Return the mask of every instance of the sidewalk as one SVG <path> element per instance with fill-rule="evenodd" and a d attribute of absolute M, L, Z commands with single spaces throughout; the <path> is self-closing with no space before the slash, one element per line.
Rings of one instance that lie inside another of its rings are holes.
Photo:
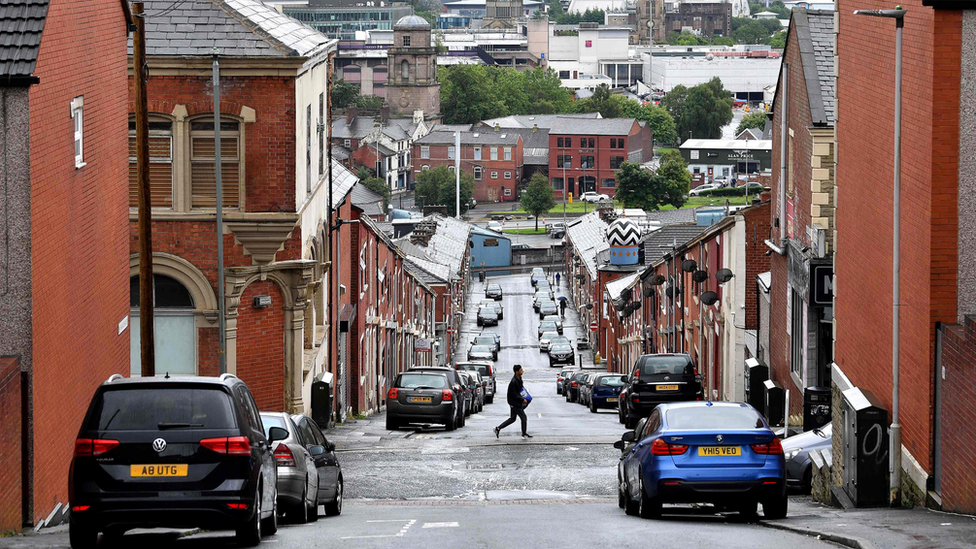
<path fill-rule="evenodd" d="M 878 508 L 841 510 L 814 503 L 807 497 L 790 499 L 789 515 L 785 520 L 759 522 L 764 526 L 814 536 L 856 549 L 912 549 L 976 547 L 976 517 L 933 511 L 925 508 L 905 509 Z"/>

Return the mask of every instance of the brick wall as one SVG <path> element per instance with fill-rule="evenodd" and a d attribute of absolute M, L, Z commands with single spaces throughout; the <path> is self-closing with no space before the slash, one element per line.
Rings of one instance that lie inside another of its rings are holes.
<path fill-rule="evenodd" d="M 958 141 L 960 11 L 936 12 L 918 0 L 902 3 L 909 12 L 904 31 L 901 257 L 901 416 L 904 445 L 925 470 L 931 471 L 931 446 L 935 320 L 955 322 L 956 235 L 956 184 Z M 891 21 L 867 17 L 855 17 L 850 10 L 839 10 L 841 31 L 838 43 L 837 185 L 839 190 L 836 217 L 838 247 L 835 258 L 836 287 L 836 330 L 835 359 L 854 385 L 871 390 L 890 409 L 892 242 L 893 84 L 894 27 Z M 858 5 L 858 9 L 878 9 L 891 6 L 878 0 L 870 0 Z"/>
<path fill-rule="evenodd" d="M 34 521 L 45 519 L 57 503 L 67 502 L 67 473 L 79 424 L 95 388 L 112 374 L 129 372 L 129 333 L 119 334 L 118 325 L 129 314 L 127 225 L 128 203 L 126 109 L 126 23 L 121 4 L 115 0 L 92 0 L 85 2 L 52 2 L 49 8 L 35 73 L 41 81 L 30 89 L 30 95 L 33 282 L 32 412 L 33 416 L 33 508 L 30 513 Z M 75 168 L 71 100 L 84 95 L 84 168 Z"/>
<path fill-rule="evenodd" d="M 243 292 L 239 309 L 237 343 L 237 375 L 247 384 L 254 396 L 259 409 L 263 411 L 281 411 L 285 409 L 284 395 L 285 369 L 284 356 L 284 315 L 282 291 L 275 282 L 267 280 L 252 282 Z M 253 307 L 254 296 L 266 295 L 271 297 L 272 306 L 259 309 Z"/>
<path fill-rule="evenodd" d="M 976 317 L 966 317 L 964 325 L 948 325 L 943 330 L 941 363 L 946 373 L 943 383 L 941 436 L 942 448 L 942 488 L 943 510 L 972 514 L 976 513 L 976 410 L 973 405 L 976 400 L 976 387 L 972 382 L 976 374 Z"/>
<path fill-rule="evenodd" d="M 767 200 L 759 205 L 740 212 L 745 218 L 745 251 L 746 265 L 745 282 L 746 286 L 745 303 L 745 330 L 758 330 L 758 305 L 755 280 L 758 275 L 770 269 L 770 256 L 765 255 L 768 250 L 764 243 L 770 232 L 771 223 L 770 202 Z"/>
<path fill-rule="evenodd" d="M 21 445 L 23 411 L 21 389 L 21 368 L 19 360 L 15 357 L 0 357 L 0 437 L 5 441 L 4 450 L 0 455 L 0 531 L 18 530 L 22 524 L 22 443 Z"/>

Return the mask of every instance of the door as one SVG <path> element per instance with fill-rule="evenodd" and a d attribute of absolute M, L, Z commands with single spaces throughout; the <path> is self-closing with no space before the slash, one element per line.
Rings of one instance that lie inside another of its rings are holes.
<path fill-rule="evenodd" d="M 498 194 L 498 189 L 494 188 L 489 188 L 488 191 L 488 198 L 489 202 L 497 202 L 499 193 Z"/>
<path fill-rule="evenodd" d="M 941 412 L 942 404 L 941 400 L 945 376 L 944 367 L 942 363 L 942 347 L 943 325 L 940 323 L 937 328 L 936 333 L 935 360 L 936 358 L 935 369 L 936 373 L 934 422 L 933 433 L 934 453 L 933 457 L 934 483 L 933 488 L 935 492 L 941 496 L 942 469 L 941 466 L 942 452 L 941 445 Z"/>
<path fill-rule="evenodd" d="M 191 294 L 179 281 L 164 275 L 154 275 L 154 343 L 156 372 L 162 375 L 166 373 L 192 375 L 196 373 L 197 358 L 195 317 L 193 311 L 194 305 Z M 139 276 L 130 278 L 130 375 L 140 375 L 141 370 L 139 296 Z"/>

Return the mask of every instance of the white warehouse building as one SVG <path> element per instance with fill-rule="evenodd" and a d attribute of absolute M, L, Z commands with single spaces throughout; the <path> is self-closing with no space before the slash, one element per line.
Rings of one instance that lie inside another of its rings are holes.
<path fill-rule="evenodd" d="M 649 86 L 668 92 L 678 85 L 690 87 L 704 83 L 715 77 L 720 77 L 724 87 L 734 93 L 737 98 L 763 102 L 765 88 L 776 85 L 782 60 L 778 57 L 727 57 L 711 55 L 691 55 L 683 57 L 670 55 L 651 55 Z"/>

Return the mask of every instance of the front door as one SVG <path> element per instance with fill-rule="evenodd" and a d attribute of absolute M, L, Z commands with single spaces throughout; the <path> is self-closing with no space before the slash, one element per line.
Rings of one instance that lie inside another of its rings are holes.
<path fill-rule="evenodd" d="M 499 193 L 498 189 L 494 188 L 489 188 L 488 191 L 488 198 L 489 202 L 497 202 Z"/>

